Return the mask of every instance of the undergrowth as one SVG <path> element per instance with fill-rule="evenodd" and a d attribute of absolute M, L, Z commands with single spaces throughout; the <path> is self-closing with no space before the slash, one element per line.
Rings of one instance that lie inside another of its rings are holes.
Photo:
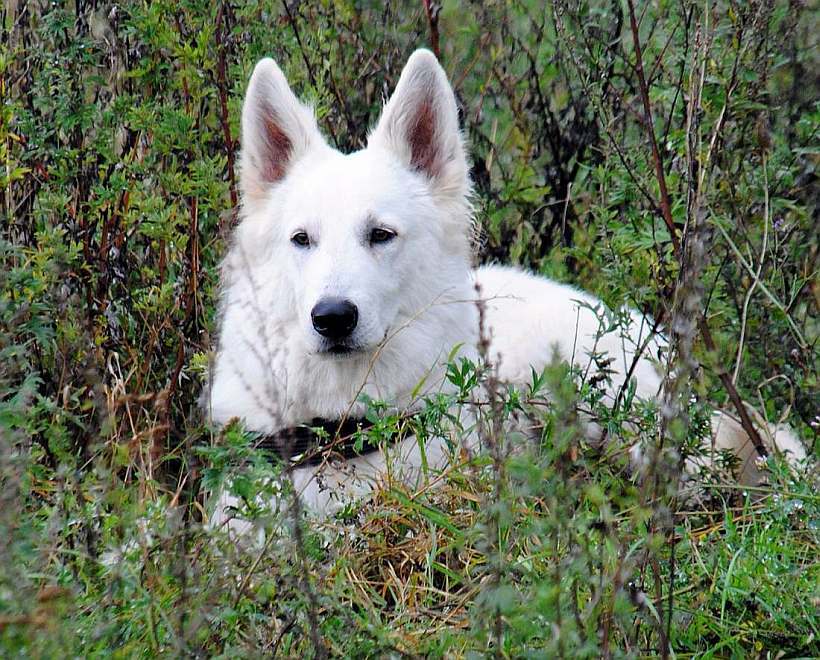
<path fill-rule="evenodd" d="M 820 498 L 817 493 L 817 210 L 818 106 L 817 9 L 802 2 L 486 2 L 482 3 L 220 2 L 158 0 L 115 4 L 7 2 L 0 13 L 0 485 L 0 648 L 5 657 L 109 656 L 574 657 L 620 656 L 809 657 L 820 655 Z M 520 392 L 492 383 L 492 365 L 453 364 L 449 376 L 461 391 L 455 400 L 433 399 L 409 422 L 372 401 L 380 442 L 404 434 L 478 434 L 486 451 L 457 457 L 435 487 L 413 493 L 392 483 L 323 524 L 295 514 L 288 480 L 240 427 L 211 428 L 200 404 L 216 329 L 218 264 L 237 218 L 236 160 L 241 99 L 252 67 L 261 56 L 274 55 L 296 89 L 313 102 L 330 144 L 344 150 L 360 148 L 410 51 L 423 44 L 436 49 L 457 93 L 472 157 L 482 261 L 513 262 L 591 290 L 616 310 L 625 305 L 650 313 L 668 328 L 673 351 L 666 397 L 659 408 L 640 404 L 625 390 L 614 411 L 601 403 L 604 356 L 583 373 L 555 363 Z M 710 406 L 733 408 L 737 396 L 765 419 L 790 423 L 813 456 L 795 471 L 770 456 L 768 486 L 741 489 L 717 475 L 703 475 L 697 497 L 678 497 L 677 457 L 705 435 Z M 222 484 L 234 490 L 262 533 L 243 545 L 207 525 L 211 494 Z M 645 480 L 628 471 L 627 448 L 640 441 L 651 451 L 665 442 Z M 477 383 L 491 384 L 474 429 L 462 429 L 456 410 L 474 408 Z M 591 414 L 610 441 L 604 447 L 581 432 L 577 414 Z M 536 419 L 536 429 L 520 430 L 520 419 Z"/>

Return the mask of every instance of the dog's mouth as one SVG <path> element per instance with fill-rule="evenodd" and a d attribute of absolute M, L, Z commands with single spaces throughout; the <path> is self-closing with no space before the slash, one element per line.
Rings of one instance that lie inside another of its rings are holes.
<path fill-rule="evenodd" d="M 319 355 L 325 355 L 337 358 L 344 358 L 353 356 L 362 352 L 362 349 L 354 345 L 344 343 L 328 344 L 319 350 Z"/>
<path fill-rule="evenodd" d="M 376 345 L 362 343 L 348 338 L 336 341 L 324 339 L 320 343 L 316 352 L 319 356 L 340 359 L 338 360 L 352 359 L 358 356 L 372 356 L 374 351 L 378 353 L 383 347 L 387 340 L 389 329 L 385 331 L 383 339 Z"/>

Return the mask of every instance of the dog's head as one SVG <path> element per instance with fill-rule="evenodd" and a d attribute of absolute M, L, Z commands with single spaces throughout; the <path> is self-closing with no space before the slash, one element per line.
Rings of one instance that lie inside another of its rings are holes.
<path fill-rule="evenodd" d="M 288 305 L 296 313 L 304 347 L 310 352 L 329 356 L 347 356 L 371 351 L 388 336 L 440 299 L 455 282 L 465 280 L 471 253 L 468 166 L 458 122 L 455 97 L 442 68 L 430 51 L 418 50 L 411 57 L 364 150 L 345 155 L 330 147 L 320 134 L 313 111 L 298 101 L 275 62 L 267 58 L 258 63 L 251 78 L 242 113 L 241 184 L 243 215 L 237 241 L 257 287 L 276 287 L 276 305 Z"/>

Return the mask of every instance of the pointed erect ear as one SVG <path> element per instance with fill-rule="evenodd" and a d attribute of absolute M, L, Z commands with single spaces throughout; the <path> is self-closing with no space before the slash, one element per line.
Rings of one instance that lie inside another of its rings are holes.
<path fill-rule="evenodd" d="M 368 146 L 388 149 L 410 168 L 422 173 L 429 178 L 436 192 L 464 195 L 468 187 L 467 174 L 468 168 L 460 131 L 455 96 L 444 71 L 432 53 L 424 49 L 413 52 L 406 65 L 394 93 L 385 107 L 380 119 L 368 142 Z"/>
<path fill-rule="evenodd" d="M 251 77 L 242 110 L 242 147 L 240 159 L 240 184 L 244 202 L 252 204 L 262 200 L 272 185 L 284 178 L 292 165 L 314 147 L 325 144 L 318 129 L 313 111 L 298 100 L 291 90 L 281 70 L 272 59 L 266 58 L 257 64 Z"/>

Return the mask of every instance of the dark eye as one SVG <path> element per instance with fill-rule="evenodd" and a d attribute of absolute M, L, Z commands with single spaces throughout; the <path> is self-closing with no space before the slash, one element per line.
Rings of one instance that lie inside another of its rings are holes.
<path fill-rule="evenodd" d="M 310 247 L 310 239 L 307 233 L 303 231 L 299 231 L 292 235 L 291 240 L 292 243 L 300 247 Z"/>
<path fill-rule="evenodd" d="M 389 229 L 376 227 L 371 230 L 369 238 L 371 245 L 385 243 L 390 241 L 396 237 L 396 233 Z"/>

